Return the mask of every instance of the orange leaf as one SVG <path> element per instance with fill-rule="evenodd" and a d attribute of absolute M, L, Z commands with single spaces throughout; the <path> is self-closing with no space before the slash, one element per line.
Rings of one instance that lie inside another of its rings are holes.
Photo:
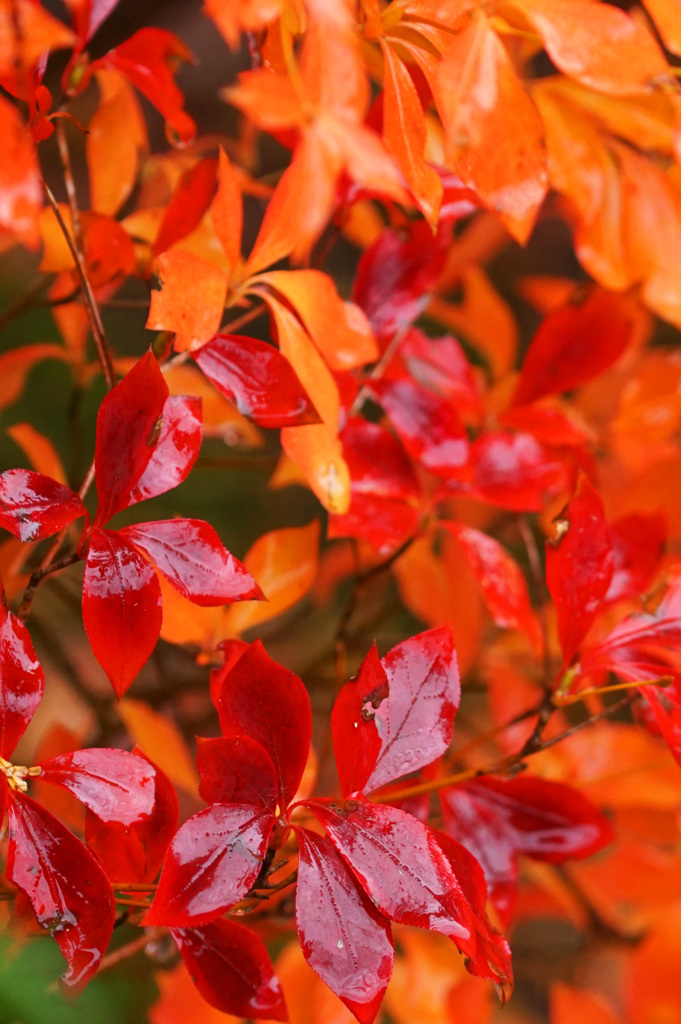
<path fill-rule="evenodd" d="M 561 983 L 556 983 L 551 990 L 551 1024 L 572 1024 L 577 1020 L 582 1024 L 620 1024 L 621 1019 L 610 1007 L 604 998 L 595 992 L 571 988 Z"/>
<path fill-rule="evenodd" d="M 73 32 L 32 0 L 0 0 L 0 76 L 14 76 L 19 69 L 30 71 L 48 51 L 69 46 L 76 40 Z M 4 148 L 3 167 L 10 156 Z M 6 146 L 6 139 L 3 132 L 3 138 Z"/>
<path fill-rule="evenodd" d="M 217 649 L 217 645 L 225 636 L 224 620 L 225 609 L 221 607 L 207 607 L 197 605 L 182 596 L 176 588 L 159 576 L 162 597 L 163 615 L 161 635 L 164 640 L 176 644 L 190 644 L 199 647 L 201 651 L 209 654 Z"/>
<path fill-rule="evenodd" d="M 123 698 L 118 705 L 118 710 L 128 732 L 135 743 L 170 779 L 173 783 L 191 794 L 195 794 L 198 789 L 198 775 L 186 743 L 179 730 L 169 717 L 155 711 L 147 704 L 141 701 Z"/>
<path fill-rule="evenodd" d="M 679 181 L 659 168 L 656 164 L 625 146 L 613 144 L 623 173 L 625 207 L 624 212 L 625 234 L 630 265 L 636 278 L 643 280 L 642 298 L 654 312 L 677 326 L 681 326 L 681 190 Z"/>
<path fill-rule="evenodd" d="M 55 344 L 42 343 L 26 346 L 14 349 L 0 355 L 0 409 L 8 406 L 18 399 L 23 392 L 29 373 L 38 362 L 48 358 L 68 361 L 68 355 L 66 350 Z"/>
<path fill-rule="evenodd" d="M 213 226 L 224 251 L 231 271 L 236 267 L 241 258 L 242 212 L 242 201 L 240 181 L 224 151 L 220 149 L 218 188 L 210 210 Z"/>
<path fill-rule="evenodd" d="M 235 50 L 240 44 L 242 31 L 255 31 L 263 28 L 280 16 L 284 0 L 204 0 L 204 11 L 213 20 L 226 41 Z"/>
<path fill-rule="evenodd" d="M 466 184 L 478 192 L 489 208 L 498 212 L 510 233 L 521 243 L 526 241 L 531 231 L 547 187 L 544 129 L 538 112 L 517 74 L 505 48 L 482 13 L 475 13 L 468 25 L 454 40 L 450 49 L 439 66 L 435 86 L 435 99 L 446 134 L 446 153 L 456 172 Z"/>
<path fill-rule="evenodd" d="M 681 55 L 681 6 L 677 0 L 643 0 L 644 5 L 655 24 L 666 48 L 677 56 Z"/>
<path fill-rule="evenodd" d="M 36 249 L 39 242 L 38 219 L 42 206 L 42 190 L 40 173 L 34 148 L 29 132 L 23 123 L 15 106 L 5 98 L 0 97 L 0 136 L 3 140 L 2 159 L 0 163 L 0 227 L 7 229 L 29 248 Z M 0 7 L 0 67 L 2 63 L 3 47 L 7 41 L 3 34 L 6 30 L 11 36 L 12 28 L 2 28 L 4 8 Z M 33 4 L 27 4 L 34 10 Z"/>
<path fill-rule="evenodd" d="M 50 440 L 40 433 L 30 423 L 18 423 L 8 428 L 7 433 L 12 439 L 25 453 L 29 459 L 32 466 L 36 471 L 62 483 L 67 484 L 66 475 L 60 458 Z"/>
<path fill-rule="evenodd" d="M 363 312 L 356 304 L 342 301 L 336 291 L 333 281 L 327 274 L 314 270 L 274 271 L 261 276 L 257 280 L 278 292 L 292 305 L 330 368 L 336 371 L 350 370 L 378 359 L 380 353 L 370 325 Z"/>
<path fill-rule="evenodd" d="M 158 972 L 155 976 L 160 992 L 159 1000 L 148 1010 L 150 1024 L 188 1024 L 195 1021 L 205 1024 L 240 1024 L 242 1019 L 224 1013 L 208 1004 L 195 986 L 183 962 L 179 962 L 173 969 Z"/>
<path fill-rule="evenodd" d="M 100 104 L 89 124 L 86 142 L 86 151 L 89 174 L 92 209 L 113 216 L 129 197 L 135 184 L 141 155 L 148 151 L 148 140 L 145 120 L 134 91 L 125 78 L 116 71 L 101 69 L 95 75 L 100 93 Z"/>
<path fill-rule="evenodd" d="M 678 966 L 681 959 L 681 908 L 677 899 L 672 903 L 667 899 L 659 921 L 635 950 L 631 959 L 627 980 L 627 1005 L 631 1024 L 674 1024 L 681 1019 L 681 1001 L 679 997 Z"/>
<path fill-rule="evenodd" d="M 264 295 L 276 324 L 280 349 L 291 364 L 322 419 L 323 423 L 296 427 L 286 427 L 281 430 L 281 442 L 285 452 L 303 471 L 312 490 L 327 509 L 338 514 L 346 514 L 350 500 L 350 477 L 338 436 L 338 424 L 340 408 L 340 399 L 337 386 L 324 362 L 297 318 L 290 311 L 271 295 Z"/>
<path fill-rule="evenodd" d="M 200 347 L 217 333 L 221 323 L 227 292 L 228 278 L 223 270 L 194 253 L 184 250 L 172 250 L 158 256 L 158 265 L 162 286 L 161 290 L 152 292 L 149 316 L 146 325 L 147 329 L 172 331 L 176 334 L 175 347 L 178 351 Z"/>
<path fill-rule="evenodd" d="M 386 44 L 381 43 L 385 64 L 383 102 L 383 132 L 386 145 L 396 158 L 407 184 L 432 228 L 436 230 L 443 191 L 442 179 L 425 161 L 424 154 L 426 139 L 426 121 L 419 97 L 413 82 L 404 64 Z"/>
<path fill-rule="evenodd" d="M 264 534 L 258 538 L 243 560 L 245 566 L 258 582 L 268 602 L 244 602 L 230 607 L 225 616 L 225 624 L 230 635 L 238 635 L 258 624 L 278 616 L 302 599 L 312 586 L 317 575 L 320 528 L 317 520 L 304 527 L 279 529 Z"/>
<path fill-rule="evenodd" d="M 670 70 L 659 47 L 650 31 L 639 21 L 608 3 L 594 3 L 589 0 L 511 0 L 515 9 L 521 12 L 539 34 L 552 61 L 563 73 L 580 81 L 591 88 L 616 95 L 628 96 L 648 92 L 659 80 L 669 79 Z"/>
<path fill-rule="evenodd" d="M 464 674 L 478 654 L 483 622 L 481 601 L 473 574 L 462 552 L 452 537 L 442 536 L 438 554 L 433 548 L 433 536 L 417 538 L 395 563 L 394 570 L 402 600 L 407 608 L 431 628 L 449 623 L 453 629 L 460 671 Z"/>

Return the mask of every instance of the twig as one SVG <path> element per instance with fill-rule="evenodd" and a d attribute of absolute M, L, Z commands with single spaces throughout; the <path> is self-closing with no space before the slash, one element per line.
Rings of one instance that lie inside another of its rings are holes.
<path fill-rule="evenodd" d="M 547 749 L 580 731 L 606 718 L 634 702 L 638 695 L 630 694 L 625 698 L 546 741 L 540 742 L 538 746 L 528 740 L 519 751 L 491 765 L 478 768 L 467 769 L 451 775 L 421 783 L 369 797 L 373 802 L 384 803 L 392 803 L 427 793 L 436 792 L 447 787 L 457 785 L 475 778 L 489 775 L 506 773 L 521 766 L 526 757 Z"/>
<path fill-rule="evenodd" d="M 79 561 L 81 556 L 75 552 L 57 562 L 52 562 L 43 568 L 40 567 L 33 571 L 30 577 L 29 582 L 25 590 L 21 604 L 18 611 L 18 617 L 22 622 L 26 622 L 30 614 L 31 606 L 38 586 L 44 578 L 69 566 Z"/>
<path fill-rule="evenodd" d="M 88 280 L 83 259 L 64 220 L 55 197 L 47 184 L 43 182 L 44 189 L 50 206 L 64 235 L 65 240 L 73 258 L 98 354 L 108 389 L 112 389 L 116 382 L 115 374 L 110 352 L 97 305 Z"/>

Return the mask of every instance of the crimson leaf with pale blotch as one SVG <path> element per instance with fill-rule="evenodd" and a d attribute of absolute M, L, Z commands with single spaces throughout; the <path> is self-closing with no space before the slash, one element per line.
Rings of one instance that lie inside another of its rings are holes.
<path fill-rule="evenodd" d="M 298 825 L 295 798 L 308 756 L 311 731 L 310 701 L 300 679 L 268 658 L 259 642 L 240 648 L 211 681 L 224 737 L 199 741 L 200 794 L 212 805 L 186 821 L 170 844 L 154 901 L 143 922 L 183 930 L 209 926 L 257 886 L 268 848 L 273 856 L 290 828 L 296 832 L 300 851 L 296 917 L 302 950 L 311 965 L 363 1024 L 372 1024 L 393 967 L 389 919 L 436 930 L 450 936 L 465 954 L 472 972 L 503 983 L 512 981 L 507 945 L 491 928 L 484 914 L 485 887 L 482 873 L 470 855 L 453 840 L 428 828 L 405 811 L 368 802 L 363 794 L 433 762 L 448 747 L 459 696 L 459 681 L 451 630 L 445 627 L 425 632 L 398 645 L 381 660 L 374 646 L 355 679 L 341 691 L 332 717 L 342 790 L 354 796 L 341 804 L 311 799 L 302 802 L 327 830 L 324 838 Z M 214 1003 L 231 1013 L 244 1012 L 237 997 Z M 245 975 L 258 974 L 248 952 L 242 963 Z M 251 1017 L 273 1015 L 250 1005 Z M 230 988 L 221 988 L 220 1000 Z"/>
<path fill-rule="evenodd" d="M 481 778 L 440 792 L 446 832 L 472 852 L 484 871 L 491 899 L 505 924 L 511 920 L 517 889 L 517 856 L 521 854 L 559 865 L 569 858 L 584 858 L 601 849 L 614 839 L 612 827 L 601 811 L 577 790 L 567 785 L 536 778 L 504 779 Z"/>
<path fill-rule="evenodd" d="M 189 396 L 171 396 L 153 353 L 148 352 L 103 400 L 98 413 L 95 452 L 95 473 L 99 504 L 92 526 L 84 531 L 77 552 L 87 554 L 82 597 L 84 625 L 94 653 L 120 698 L 127 690 L 153 650 L 159 635 L 162 615 L 160 586 L 155 570 L 164 575 L 183 596 L 200 605 L 219 605 L 238 600 L 262 599 L 262 592 L 244 566 L 225 549 L 212 527 L 200 520 L 182 519 L 141 524 L 118 531 L 103 528 L 114 514 L 148 498 L 155 497 L 184 482 L 198 456 L 202 433 L 200 400 Z M 79 496 L 47 476 L 23 470 L 12 470 L 0 476 L 0 523 L 21 540 L 34 540 L 50 535 L 87 513 Z"/>
<path fill-rule="evenodd" d="M 27 780 L 36 775 L 71 792 L 102 820 L 129 826 L 149 818 L 154 808 L 155 768 L 145 760 L 126 751 L 103 749 L 82 750 L 50 758 L 28 770 L 11 764 L 13 750 L 32 718 L 43 694 L 44 678 L 25 625 L 2 604 L 0 613 L 0 826 L 6 810 L 9 818 L 7 876 L 29 899 L 39 924 L 53 934 L 68 964 L 63 982 L 79 991 L 96 971 L 111 936 L 114 912 L 113 893 L 104 871 L 83 844 L 60 822 L 26 795 Z"/>

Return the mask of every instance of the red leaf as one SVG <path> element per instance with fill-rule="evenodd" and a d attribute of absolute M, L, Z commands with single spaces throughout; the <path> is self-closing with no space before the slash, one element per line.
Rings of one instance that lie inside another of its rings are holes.
<path fill-rule="evenodd" d="M 300 853 L 296 894 L 296 921 L 301 948 L 306 960 L 322 979 L 340 998 L 362 1024 L 371 1024 L 377 1013 L 391 975 L 394 954 L 390 925 L 362 891 L 329 839 L 299 827 L 296 831 Z"/>
<path fill-rule="evenodd" d="M 216 388 L 245 415 L 261 426 L 272 428 L 321 422 L 319 416 L 290 363 L 276 348 L 264 342 L 249 337 L 219 333 L 215 338 L 192 353 L 201 370 Z"/>
<path fill-rule="evenodd" d="M 453 404 L 447 400 L 427 390 L 413 380 L 383 380 L 371 382 L 369 389 L 386 411 L 397 433 L 410 455 L 432 473 L 446 477 L 467 463 L 469 454 L 468 436 Z"/>
<path fill-rule="evenodd" d="M 155 450 L 165 402 L 168 397 L 168 389 L 155 357 L 150 351 L 137 362 L 124 379 L 107 394 L 100 405 L 97 420 L 95 459 L 99 507 L 95 521 L 97 525 L 105 524 L 113 515 L 131 504 L 133 488 L 140 480 Z"/>
<path fill-rule="evenodd" d="M 451 240 L 451 225 L 442 225 L 435 236 L 425 221 L 413 221 L 400 233 L 386 229 L 372 246 L 366 249 L 360 261 L 353 291 L 353 300 L 364 310 L 380 342 L 386 343 L 397 331 L 405 329 L 419 317 L 429 303 L 433 289 L 443 268 Z"/>
<path fill-rule="evenodd" d="M 398 356 L 406 365 L 411 376 L 430 391 L 433 391 L 454 402 L 463 415 L 472 414 L 478 416 L 481 404 L 480 387 L 474 376 L 468 359 L 459 342 L 451 335 L 435 338 L 429 337 L 416 327 L 407 332 L 399 348 Z"/>
<path fill-rule="evenodd" d="M 274 822 L 273 815 L 251 804 L 225 804 L 217 803 L 190 818 L 180 827 L 168 849 L 155 898 L 143 921 L 143 925 L 164 925 L 181 928 L 205 924 L 218 917 L 235 904 L 246 894 L 258 875 Z"/>
<path fill-rule="evenodd" d="M 262 745 L 246 735 L 236 738 L 198 738 L 197 767 L 201 776 L 200 795 L 208 803 L 244 803 L 257 805 L 274 810 L 279 796 L 278 784 L 274 766 L 270 757 Z"/>
<path fill-rule="evenodd" d="M 193 396 L 180 396 L 170 395 L 163 405 L 160 431 L 151 456 L 141 476 L 130 490 L 129 505 L 163 494 L 181 484 L 189 474 L 199 454 L 202 438 L 202 414 L 201 399 Z"/>
<path fill-rule="evenodd" d="M 549 452 L 532 435 L 524 433 L 511 434 L 499 431 L 486 433 L 474 442 L 471 453 L 471 460 L 473 467 L 473 494 L 486 502 L 514 511 L 541 511 L 549 497 L 553 497 L 565 487 L 567 480 L 567 472 L 563 464 L 552 458 Z"/>
<path fill-rule="evenodd" d="M 161 592 L 157 576 L 149 564 L 124 538 L 109 530 L 95 530 L 92 535 L 86 563 L 83 586 L 83 621 L 94 654 L 109 678 L 118 697 L 123 696 L 149 657 L 157 641 L 161 625 Z"/>
<path fill-rule="evenodd" d="M 64 485 L 40 473 L 23 469 L 12 469 L 0 475 L 0 525 L 24 543 L 51 536 L 81 516 L 87 516 L 86 508 L 80 498 Z"/>
<path fill-rule="evenodd" d="M 0 582 L 0 757 L 9 758 L 32 718 L 42 697 L 44 688 L 44 676 L 42 668 L 36 657 L 28 629 L 6 606 L 4 592 Z"/>
<path fill-rule="evenodd" d="M 173 71 L 178 61 L 191 62 L 192 54 L 180 39 L 170 32 L 159 28 L 143 28 L 136 32 L 127 40 L 90 66 L 93 71 L 99 65 L 116 68 L 159 110 L 166 120 L 166 132 L 171 142 L 187 145 L 196 136 L 196 127 L 192 119 L 184 110 L 184 97 L 173 79 Z"/>
<path fill-rule="evenodd" d="M 408 537 L 416 532 L 418 526 L 421 491 L 412 466 L 401 444 L 390 432 L 380 425 L 355 417 L 348 422 L 341 434 L 343 454 L 351 474 L 351 498 L 349 510 L 343 515 L 330 514 L 328 537 L 359 537 L 367 541 L 382 555 L 388 555 Z"/>
<path fill-rule="evenodd" d="M 374 768 L 365 785 L 365 792 L 371 792 L 401 776 L 431 763 L 446 750 L 451 740 L 454 716 L 460 701 L 459 673 L 450 626 L 443 626 L 411 637 L 393 648 L 380 662 L 388 678 L 389 696 L 380 706 L 376 715 L 382 746 Z"/>
<path fill-rule="evenodd" d="M 110 940 L 114 921 L 114 902 L 111 888 L 100 866 L 79 840 L 55 818 L 31 799 L 23 795 L 14 797 L 9 804 L 9 846 L 6 873 L 11 882 L 24 892 L 30 901 L 39 924 L 50 932 L 69 965 L 62 979 L 68 986 L 76 990 L 82 989 L 95 972 Z"/>
<path fill-rule="evenodd" d="M 487 890 L 482 869 L 476 859 L 461 843 L 457 842 L 441 831 L 429 829 L 431 837 L 443 852 L 461 888 L 469 910 L 469 927 L 471 934 L 470 940 L 457 940 L 457 944 L 466 957 L 465 968 L 475 976 L 490 979 L 502 985 L 502 1002 L 505 997 L 503 986 L 507 984 L 512 988 L 513 980 L 510 949 L 505 939 L 491 927 L 486 913 Z"/>
<path fill-rule="evenodd" d="M 340 806 L 331 802 L 311 801 L 306 804 L 320 820 L 341 856 L 356 876 L 360 884 L 381 913 L 396 922 L 425 928 L 445 934 L 457 942 L 469 942 L 471 935 L 468 906 L 448 861 L 428 828 L 411 815 L 394 807 L 369 803 L 364 800 L 350 800 Z"/>
<path fill-rule="evenodd" d="M 268 657 L 260 641 L 256 641 L 223 676 L 219 691 L 218 708 L 222 732 L 227 738 L 245 735 L 257 741 L 271 757 L 279 782 L 281 807 L 285 807 L 296 794 L 308 757 L 311 738 L 311 712 L 308 694 L 300 679 Z"/>
<path fill-rule="evenodd" d="M 84 46 L 95 33 L 99 27 L 117 5 L 120 0 L 66 0 L 70 9 L 73 26 L 76 32 L 80 46 Z"/>
<path fill-rule="evenodd" d="M 86 814 L 85 834 L 88 846 L 95 855 L 112 882 L 124 881 L 141 883 L 154 880 L 160 869 L 168 846 L 178 827 L 179 805 L 176 792 L 168 777 L 136 747 L 133 752 L 150 765 L 154 772 L 154 808 L 150 817 L 130 827 L 114 823 L 105 823 L 89 810 Z"/>
<path fill-rule="evenodd" d="M 279 981 L 274 974 L 266 947 L 251 929 L 230 920 L 220 920 L 199 928 L 173 929 L 172 933 L 185 964 L 199 992 L 210 1005 L 226 1013 L 252 1019 L 266 1018 L 281 1021 L 287 1020 L 287 1010 Z"/>
<path fill-rule="evenodd" d="M 570 662 L 593 622 L 609 587 L 613 571 L 612 545 L 600 498 L 587 479 L 583 476 L 574 496 L 557 520 L 557 538 L 548 543 L 546 551 L 546 576 L 548 589 L 555 604 L 558 618 L 558 630 L 565 665 Z"/>
<path fill-rule="evenodd" d="M 521 853 L 543 861 L 559 864 L 570 858 L 586 858 L 613 840 L 612 827 L 601 811 L 577 790 L 567 785 L 536 778 L 519 778 L 510 780 L 482 779 L 440 792 L 446 831 L 465 846 L 482 866 L 492 901 L 505 922 L 510 920 L 517 890 L 517 855 Z"/>
<path fill-rule="evenodd" d="M 209 524 L 200 520 L 177 519 L 139 524 L 122 529 L 119 534 L 142 551 L 183 596 L 194 603 L 206 606 L 227 604 L 234 601 L 263 599 L 262 592 L 244 566 L 225 549 L 215 531 Z"/>
<path fill-rule="evenodd" d="M 213 199 L 216 190 L 218 161 L 213 156 L 201 160 L 182 174 L 166 207 L 152 250 L 154 256 L 165 251 L 196 228 Z"/>
<path fill-rule="evenodd" d="M 613 550 L 613 575 L 605 598 L 607 602 L 637 597 L 643 593 L 653 576 L 664 551 L 667 532 L 664 517 L 660 514 L 634 514 L 623 517 L 610 525 Z"/>
<path fill-rule="evenodd" d="M 501 627 L 523 630 L 536 645 L 541 642 L 541 630 L 530 604 L 525 578 L 520 568 L 497 540 L 473 528 L 451 522 L 441 522 L 440 526 L 446 529 L 456 537 L 482 590 L 486 604 L 495 623 Z"/>
<path fill-rule="evenodd" d="M 81 750 L 60 755 L 41 762 L 41 780 L 59 785 L 71 792 L 104 822 L 115 821 L 125 825 L 131 825 L 150 815 L 154 806 L 154 769 L 142 758 L 123 750 L 100 748 Z"/>
<path fill-rule="evenodd" d="M 665 676 L 676 674 L 670 655 L 681 651 L 681 621 L 677 613 L 670 618 L 647 615 L 630 616 L 613 629 L 602 642 L 586 650 L 577 666 L 582 676 L 602 671 L 611 671 L 623 679 L 634 682 L 655 680 Z"/>
<path fill-rule="evenodd" d="M 363 790 L 375 767 L 382 745 L 382 737 L 385 733 L 385 713 L 381 711 L 381 705 L 389 696 L 388 679 L 374 643 L 354 679 L 345 684 L 335 702 L 331 718 L 335 754 L 342 794 L 346 795 Z"/>
<path fill-rule="evenodd" d="M 619 295 L 595 288 L 587 296 L 547 315 L 542 322 L 525 355 L 519 383 L 513 399 L 515 405 L 526 404 L 544 396 L 569 391 L 597 376 L 617 360 L 632 339 L 635 326 L 635 309 Z"/>

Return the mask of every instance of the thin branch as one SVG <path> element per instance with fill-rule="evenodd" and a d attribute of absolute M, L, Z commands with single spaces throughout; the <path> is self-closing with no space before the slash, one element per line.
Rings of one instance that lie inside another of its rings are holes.
<path fill-rule="evenodd" d="M 524 767 L 523 762 L 527 757 L 551 747 L 584 729 L 591 726 L 630 705 L 639 695 L 631 694 L 625 698 L 546 741 L 540 742 L 538 746 L 528 740 L 519 751 L 491 765 L 478 768 L 466 769 L 457 773 L 382 794 L 370 795 L 368 799 L 378 803 L 393 803 L 427 793 L 436 792 L 444 788 L 461 784 L 472 779 L 493 774 L 502 774 Z"/>
<path fill-rule="evenodd" d="M 116 379 L 110 352 L 98 308 L 87 276 L 83 259 L 65 222 L 53 193 L 47 184 L 43 182 L 44 189 L 50 206 L 61 229 L 74 261 L 99 358 L 108 389 L 115 387 Z"/>
<path fill-rule="evenodd" d="M 138 954 L 145 951 L 150 942 L 155 941 L 165 929 L 147 929 L 144 933 L 125 945 L 103 957 L 98 968 L 98 973 L 112 968 Z"/>
<path fill-rule="evenodd" d="M 18 611 L 18 617 L 22 622 L 26 622 L 30 614 L 32 604 L 38 587 L 41 581 L 46 577 L 67 567 L 81 560 L 81 556 L 75 552 L 57 562 L 52 562 L 43 568 L 40 567 L 33 571 L 28 584 L 24 592 L 22 602 Z"/>

